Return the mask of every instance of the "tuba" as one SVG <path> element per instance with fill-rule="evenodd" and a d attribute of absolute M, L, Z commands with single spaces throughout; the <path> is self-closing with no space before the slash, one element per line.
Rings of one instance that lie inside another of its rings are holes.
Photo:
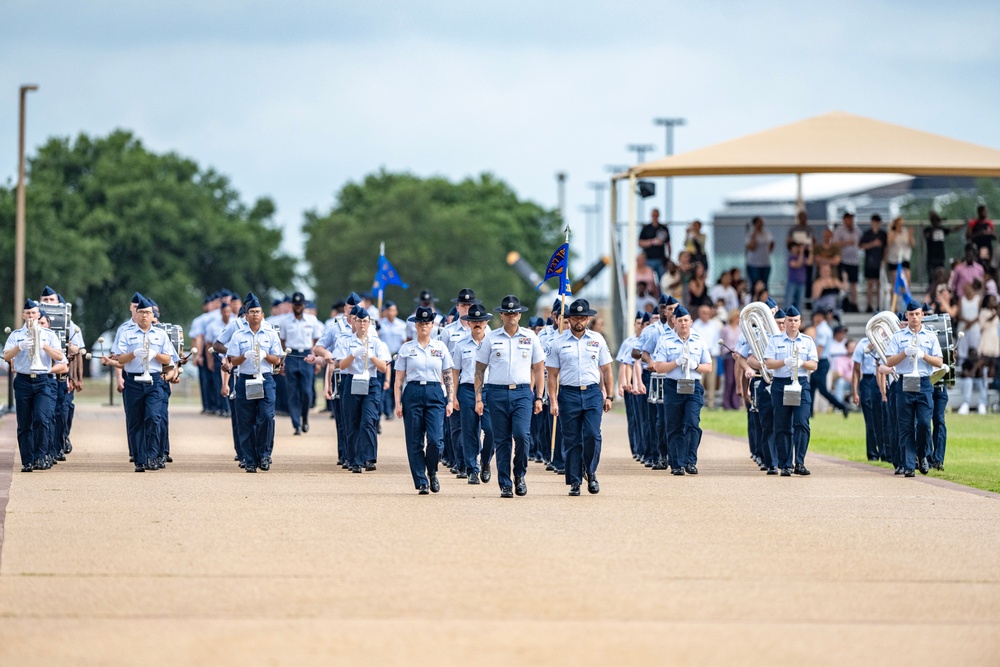
<path fill-rule="evenodd" d="M 30 373 L 47 373 L 49 370 L 42 359 L 43 333 L 43 328 L 37 320 L 28 320 L 26 323 L 27 333 L 32 342 Z"/>
<path fill-rule="evenodd" d="M 764 356 L 770 337 L 780 333 L 776 322 L 770 309 L 766 304 L 759 302 L 752 302 L 743 308 L 740 313 L 740 329 L 752 351 L 761 366 L 761 374 L 764 381 L 770 385 L 772 378 L 772 374 L 764 365 Z"/>
<path fill-rule="evenodd" d="M 891 338 L 901 330 L 898 318 L 895 313 L 888 311 L 883 311 L 874 315 L 868 322 L 865 329 L 868 339 L 875 351 L 877 357 L 882 364 L 886 365 L 888 345 Z"/>

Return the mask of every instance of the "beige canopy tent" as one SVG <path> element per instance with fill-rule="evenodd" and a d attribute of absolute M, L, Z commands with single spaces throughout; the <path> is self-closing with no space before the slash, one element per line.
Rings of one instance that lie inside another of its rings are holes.
<path fill-rule="evenodd" d="M 638 165 L 612 178 L 612 238 L 615 243 L 616 182 L 627 179 L 629 184 L 628 232 L 624 259 L 627 267 L 634 267 L 636 255 L 636 182 L 639 178 L 714 175 L 793 174 L 800 176 L 799 201 L 801 207 L 801 175 L 807 173 L 891 173 L 918 176 L 955 176 L 1000 178 L 1000 150 L 985 147 L 842 112 L 834 112 L 685 153 Z M 631 326 L 630 315 L 635 312 L 635 270 L 629 269 L 626 296 L 626 330 Z"/>

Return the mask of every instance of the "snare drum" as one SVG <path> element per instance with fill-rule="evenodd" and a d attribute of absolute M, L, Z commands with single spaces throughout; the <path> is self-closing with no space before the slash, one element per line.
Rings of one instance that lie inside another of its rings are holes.
<path fill-rule="evenodd" d="M 179 355 L 183 353 L 184 337 L 183 328 L 179 325 L 167 323 L 158 323 L 153 325 L 163 330 L 177 353 Z"/>
<path fill-rule="evenodd" d="M 72 326 L 72 304 L 67 303 L 63 304 L 46 304 L 42 307 L 45 311 L 50 323 L 50 328 L 59 338 L 62 349 L 65 351 L 71 334 Z"/>

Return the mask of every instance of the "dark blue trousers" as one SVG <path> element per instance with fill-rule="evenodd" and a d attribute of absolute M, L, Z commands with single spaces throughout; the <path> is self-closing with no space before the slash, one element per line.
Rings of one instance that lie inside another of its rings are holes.
<path fill-rule="evenodd" d="M 810 408 L 811 410 L 815 397 L 817 391 L 837 410 L 843 411 L 847 407 L 833 395 L 827 387 L 827 378 L 830 368 L 830 363 L 829 359 L 818 359 L 817 371 L 813 372 L 810 378 L 811 389 L 810 390 Z"/>
<path fill-rule="evenodd" d="M 276 394 L 276 413 L 288 413 L 287 380 L 284 374 L 274 375 Z"/>
<path fill-rule="evenodd" d="M 758 448 L 762 464 L 769 468 L 778 467 L 774 420 L 773 400 L 769 385 L 759 378 L 755 378 L 751 384 L 751 391 L 755 392 L 758 407 L 758 411 L 755 415 L 756 430 L 759 439 Z"/>
<path fill-rule="evenodd" d="M 331 377 L 331 381 L 336 398 L 332 399 L 332 411 L 335 420 L 337 444 L 337 461 L 342 464 L 348 461 L 347 456 L 348 442 L 343 414 L 343 402 L 340 394 L 344 391 L 344 385 L 342 380 L 342 376 L 338 373 L 333 373 Z"/>
<path fill-rule="evenodd" d="M 444 394 L 440 383 L 430 383 L 408 382 L 401 395 L 408 462 L 415 489 L 429 485 L 429 475 L 436 474 L 443 449 L 443 432 L 447 399 Z"/>
<path fill-rule="evenodd" d="M 49 430 L 48 447 L 47 455 L 56 458 L 62 453 L 65 443 L 68 408 L 68 386 L 65 378 L 55 378 L 56 396 L 53 422 Z"/>
<path fill-rule="evenodd" d="M 454 466 L 462 470 L 466 469 L 465 453 L 464 448 L 464 439 L 462 433 L 462 420 L 460 411 L 453 411 L 452 415 L 445 419 L 444 427 L 450 434 L 452 446 L 452 462 Z"/>
<path fill-rule="evenodd" d="M 552 441 L 552 418 L 549 403 L 544 403 L 541 412 L 537 415 L 532 414 L 532 440 L 533 448 L 538 455 L 547 463 L 553 462 Z M 535 431 L 536 427 L 537 422 L 537 437 Z M 484 406 L 484 415 L 487 409 Z"/>
<path fill-rule="evenodd" d="M 126 410 L 129 415 L 128 426 L 131 430 L 131 439 L 134 450 L 133 456 L 136 465 L 149 465 L 158 454 L 160 437 L 162 426 L 162 405 L 165 400 L 165 394 L 159 374 L 152 374 L 153 383 L 136 383 L 134 375 L 126 373 L 123 395 Z"/>
<path fill-rule="evenodd" d="M 932 389 L 929 378 L 923 376 L 920 383 L 920 391 L 916 392 L 899 391 L 898 406 L 899 423 L 898 427 L 899 439 L 902 450 L 902 467 L 906 470 L 914 470 L 917 466 L 918 450 L 923 453 L 927 451 L 933 411 Z"/>
<path fill-rule="evenodd" d="M 943 465 L 945 456 L 947 433 L 945 419 L 948 401 L 947 387 L 941 384 L 933 386 L 933 406 L 932 431 L 933 451 L 928 457 L 933 465 Z"/>
<path fill-rule="evenodd" d="M 482 465 L 488 464 L 493 456 L 494 448 L 492 426 L 486 396 L 488 390 L 483 387 L 484 405 L 483 415 L 479 416 L 475 411 L 475 392 L 473 384 L 468 383 L 459 385 L 458 396 L 462 426 L 464 466 L 468 473 L 479 473 Z"/>
<path fill-rule="evenodd" d="M 390 364 L 390 372 L 387 374 L 389 378 L 389 391 L 383 391 L 381 402 L 381 414 L 390 419 L 394 418 L 395 404 L 394 390 L 396 379 L 396 372 L 394 364 Z"/>
<path fill-rule="evenodd" d="M 866 452 L 868 460 L 879 460 L 885 458 L 885 440 L 882 405 L 882 399 L 875 375 L 863 375 L 859 382 L 858 392 L 866 429 Z"/>
<path fill-rule="evenodd" d="M 56 397 L 55 378 L 49 374 L 43 374 L 31 379 L 29 374 L 17 373 L 14 378 L 14 388 L 17 423 L 17 437 L 22 466 L 32 464 L 44 458 L 48 444 L 49 432 L 55 411 Z"/>
<path fill-rule="evenodd" d="M 170 453 L 169 428 L 169 401 L 172 394 L 172 389 L 170 383 L 161 379 L 162 388 L 164 396 L 160 406 L 161 414 L 161 428 L 159 440 L 159 450 L 157 454 L 159 457 L 164 458 Z"/>
<path fill-rule="evenodd" d="M 347 462 L 352 466 L 360 466 L 377 460 L 377 433 L 378 413 L 381 397 L 381 383 L 377 377 L 370 377 L 368 394 L 361 395 L 351 394 L 352 375 L 346 374 L 342 376 L 341 397 L 342 411 L 348 444 L 347 451 Z"/>
<path fill-rule="evenodd" d="M 760 428 L 759 424 L 758 413 L 751 410 L 751 402 L 748 398 L 745 402 L 747 421 L 748 442 L 750 453 L 752 458 L 759 458 L 763 459 L 761 452 L 760 439 Z M 747 388 L 752 397 L 756 391 L 753 379 Z"/>
<path fill-rule="evenodd" d="M 599 384 L 593 384 L 582 390 L 578 387 L 570 386 L 560 387 L 558 398 L 559 418 L 562 425 L 565 461 L 565 479 L 567 485 L 582 484 L 584 471 L 589 475 L 595 475 L 599 462 L 602 442 L 601 425 L 603 410 L 603 395 Z"/>
<path fill-rule="evenodd" d="M 627 424 L 627 433 L 631 452 L 634 457 L 639 453 L 639 445 L 641 438 L 638 433 L 639 425 L 636 402 L 637 395 L 628 392 L 624 392 L 623 401 L 625 407 Z"/>
<path fill-rule="evenodd" d="M 229 381 L 229 389 L 230 391 L 228 399 L 230 407 L 231 429 L 234 445 L 234 449 L 237 456 L 242 460 L 240 456 L 240 447 L 239 424 L 238 412 L 236 408 L 236 385 L 237 375 L 235 371 L 230 374 Z"/>
<path fill-rule="evenodd" d="M 292 354 L 287 357 L 285 363 L 285 372 L 288 407 L 288 411 L 293 427 L 298 430 L 304 421 L 308 422 L 308 412 L 311 401 L 310 387 L 313 379 L 314 370 L 312 365 L 306 363 L 303 356 L 296 356 Z M 372 378 L 373 383 L 378 378 Z"/>
<path fill-rule="evenodd" d="M 901 382 L 897 380 L 887 386 L 887 401 L 883 403 L 883 422 L 885 426 L 886 436 L 885 444 L 887 457 L 894 467 L 901 468 L 903 463 L 902 451 L 899 438 L 899 398 L 901 387 Z"/>
<path fill-rule="evenodd" d="M 529 384 L 523 384 L 511 390 L 505 385 L 489 385 L 484 397 L 489 406 L 497 464 L 497 477 L 500 488 L 509 488 L 513 486 L 511 477 L 512 443 L 513 438 L 513 473 L 516 478 L 524 477 L 527 470 L 527 447 L 530 441 L 530 419 L 533 409 L 533 394 Z"/>
<path fill-rule="evenodd" d="M 793 468 L 793 455 L 795 464 L 803 464 L 808 447 L 810 432 L 809 421 L 812 403 L 809 380 L 800 377 L 801 391 L 801 402 L 799 406 L 784 406 L 783 401 L 783 389 L 792 383 L 788 378 L 774 378 L 771 385 L 776 454 L 779 468 Z"/>
<path fill-rule="evenodd" d="M 209 377 L 210 373 L 207 369 L 206 360 L 210 351 L 204 348 L 199 352 L 201 364 L 198 367 L 198 380 L 203 411 L 209 411 L 213 409 L 210 394 L 210 382 Z"/>
<path fill-rule="evenodd" d="M 221 413 L 229 410 L 229 406 L 227 400 L 221 395 L 222 381 L 221 370 L 222 360 L 220 355 L 214 353 L 213 368 L 209 376 L 209 394 L 212 401 L 210 409 Z"/>
<path fill-rule="evenodd" d="M 275 388 L 273 379 L 270 373 L 265 373 L 263 383 L 264 395 L 261 399 L 251 400 L 246 399 L 246 375 L 237 379 L 235 405 L 240 424 L 239 432 L 240 444 L 238 455 L 248 468 L 257 468 L 263 459 L 271 455 L 271 445 L 274 429 Z"/>
<path fill-rule="evenodd" d="M 666 378 L 664 382 L 664 401 L 663 406 L 669 430 L 666 437 L 669 449 L 668 453 L 671 469 L 678 469 L 697 464 L 697 449 L 701 439 L 700 414 L 704 401 L 703 399 L 704 391 L 700 381 L 695 381 L 694 393 L 686 395 L 677 393 L 677 380 Z"/>

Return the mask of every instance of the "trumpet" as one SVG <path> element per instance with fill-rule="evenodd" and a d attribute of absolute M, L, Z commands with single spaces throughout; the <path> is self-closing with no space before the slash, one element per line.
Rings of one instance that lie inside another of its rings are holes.
<path fill-rule="evenodd" d="M 149 358 L 150 344 L 148 332 L 144 337 L 142 348 L 143 352 L 143 357 L 142 362 L 143 370 L 142 374 L 135 378 L 135 381 L 148 384 L 152 384 L 152 378 L 149 372 Z"/>
<path fill-rule="evenodd" d="M 797 406 L 801 405 L 801 399 L 802 387 L 798 380 L 799 360 L 799 350 L 797 344 L 792 342 L 792 357 L 794 362 L 791 368 L 791 383 L 785 387 L 782 396 L 782 404 L 785 406 Z"/>
<path fill-rule="evenodd" d="M 245 384 L 246 400 L 257 400 L 264 397 L 263 380 L 260 367 L 261 349 L 257 336 L 254 334 L 253 339 L 252 349 L 254 353 L 253 357 L 253 361 L 255 373 L 253 378 L 248 379 Z"/>
<path fill-rule="evenodd" d="M 764 381 L 770 385 L 772 379 L 772 373 L 765 366 L 764 357 L 770 337 L 780 333 L 777 324 L 771 311 L 765 303 L 753 302 L 742 308 L 740 315 L 740 328 L 752 351 L 761 366 L 761 374 Z"/>

